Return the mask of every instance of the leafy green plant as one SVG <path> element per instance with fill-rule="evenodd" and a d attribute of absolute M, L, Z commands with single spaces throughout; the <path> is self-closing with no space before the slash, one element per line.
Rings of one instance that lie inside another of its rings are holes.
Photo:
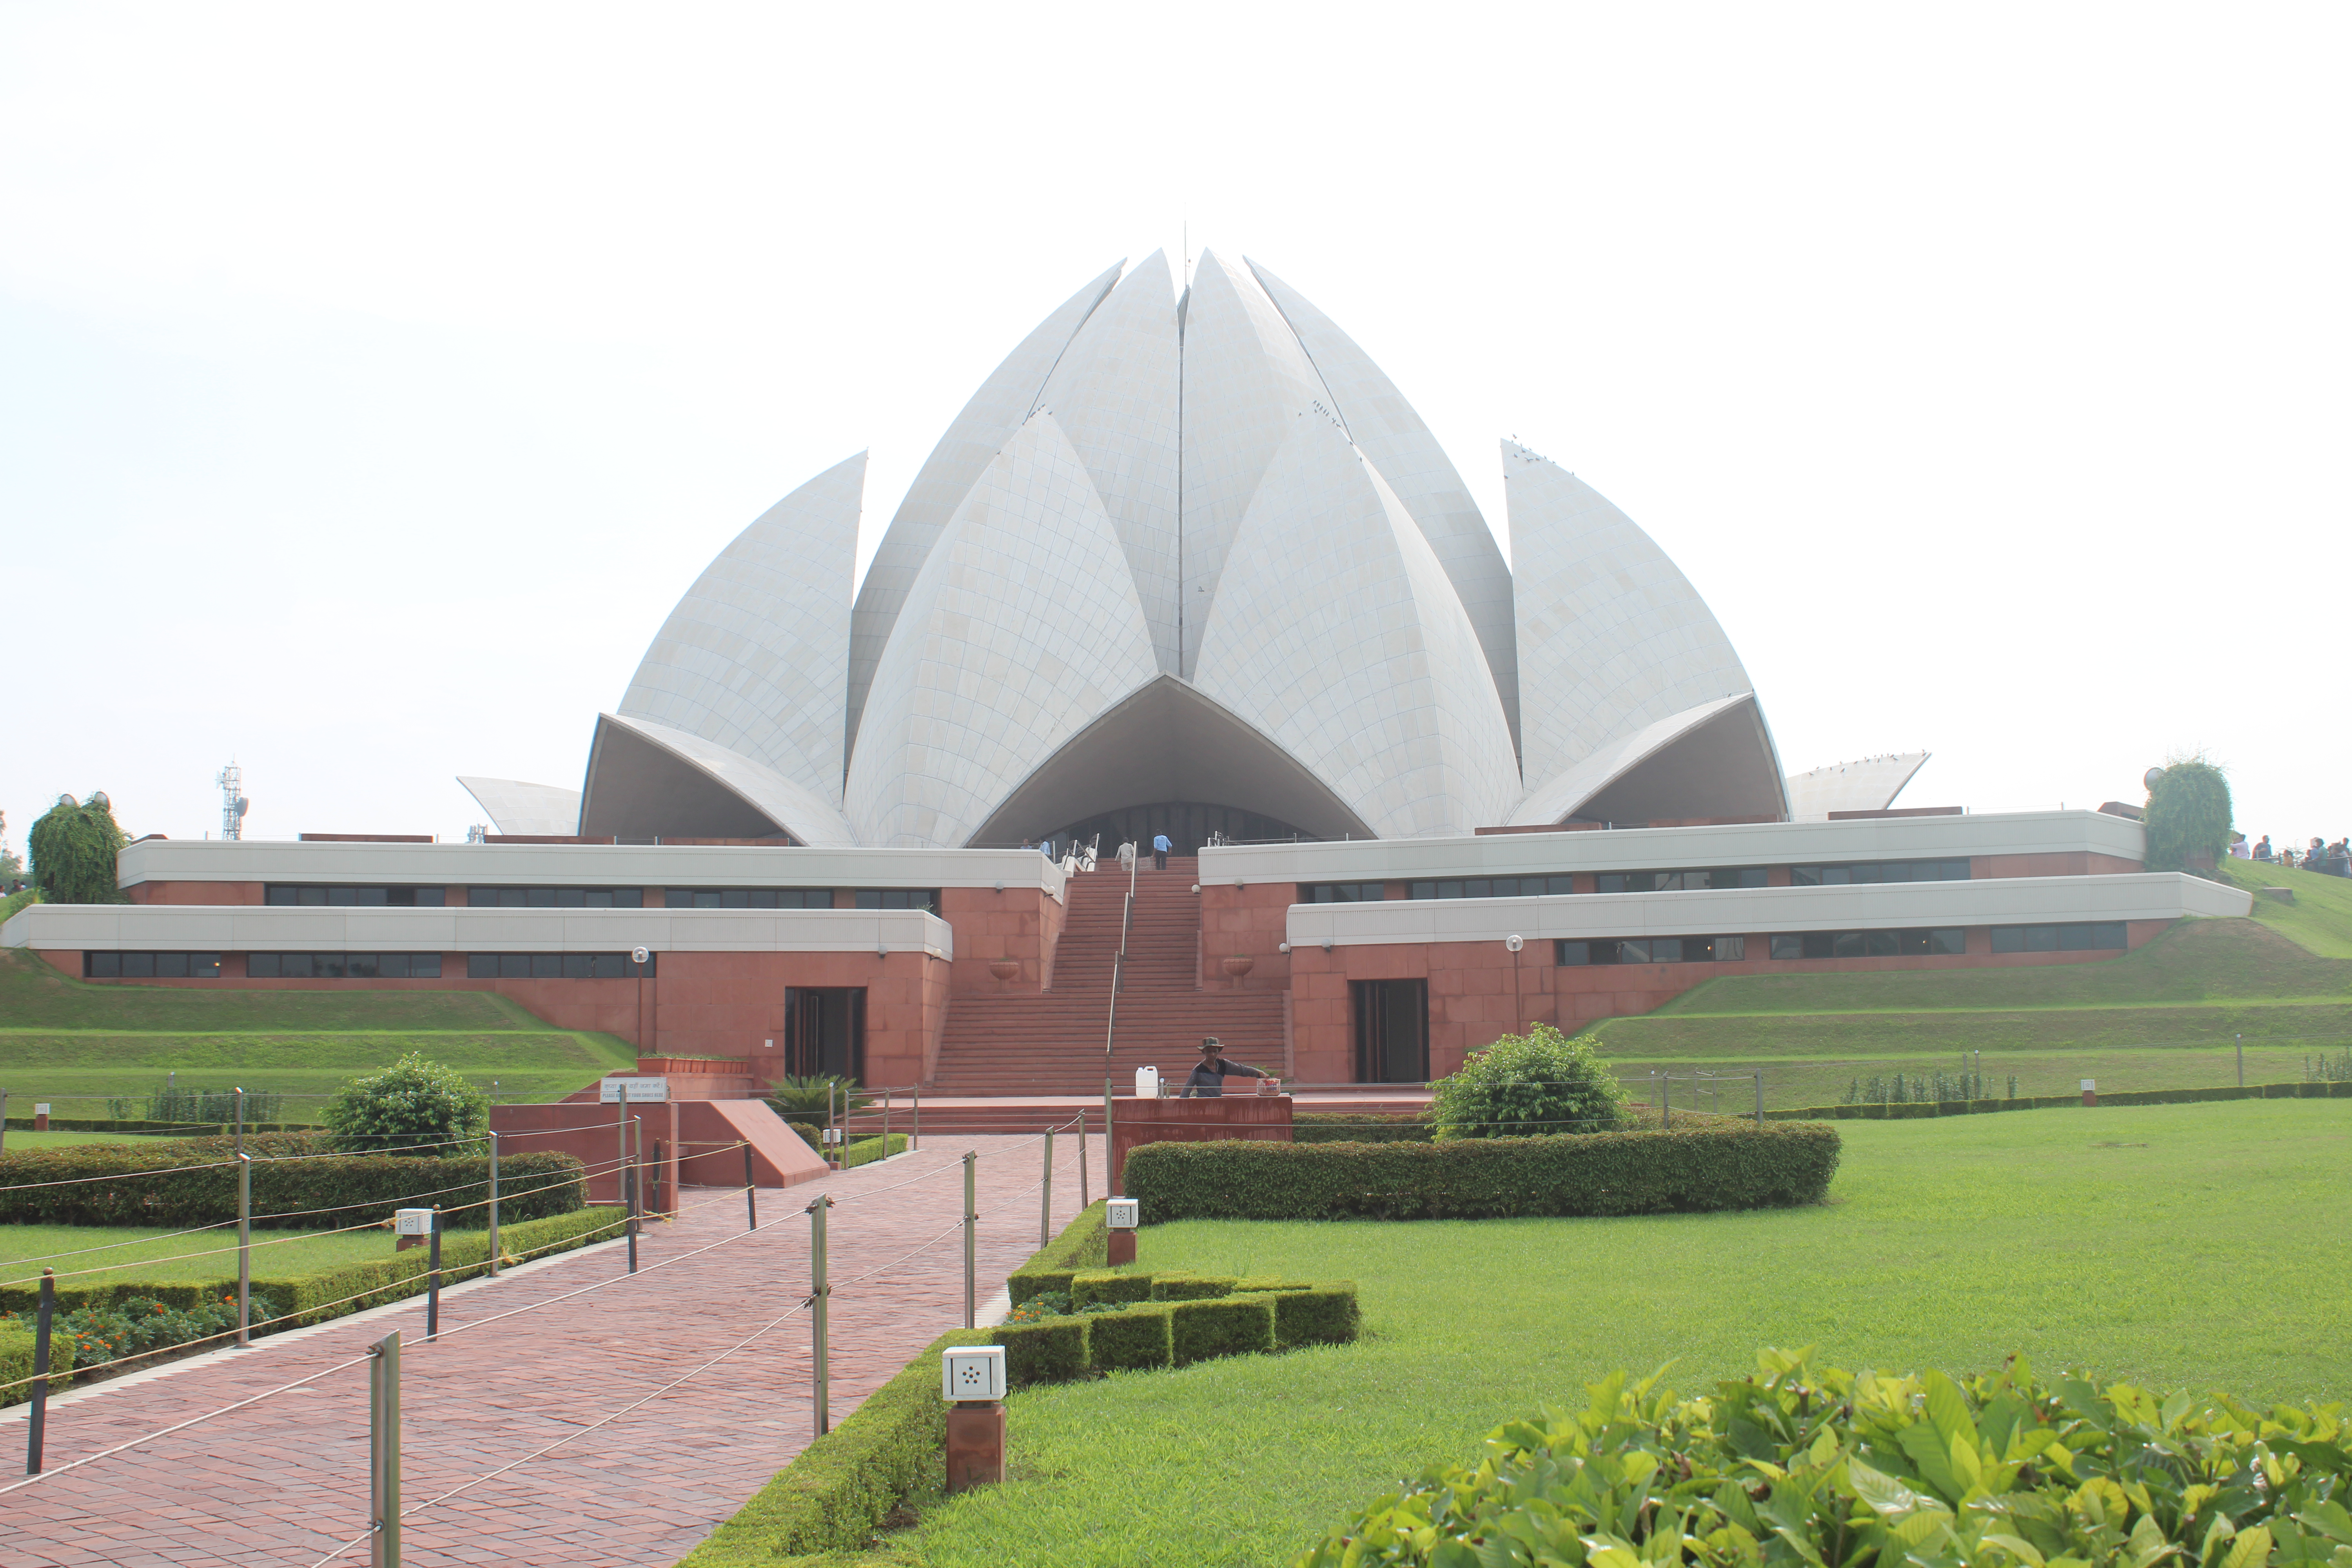
<path fill-rule="evenodd" d="M 2227 852 L 2233 805 L 2225 772 L 2200 752 L 2173 761 L 2161 771 L 2149 790 L 2146 809 L 2146 869 L 2152 871 L 2188 871 L 2195 862 L 2210 871 Z"/>
<path fill-rule="evenodd" d="M 787 1077 L 772 1087 L 766 1101 L 786 1122 L 819 1128 L 831 1124 L 830 1117 L 859 1111 L 874 1103 L 851 1079 L 836 1076 Z"/>
<path fill-rule="evenodd" d="M 147 1098 L 142 1119 L 156 1121 L 233 1125 L 239 1116 L 238 1100 L 234 1089 L 202 1089 L 169 1083 Z M 259 1089 L 245 1091 L 242 1116 L 247 1126 L 281 1121 L 285 1097 L 282 1093 Z M 119 1101 L 109 1100 L 110 1114 Z"/>
<path fill-rule="evenodd" d="M 116 884 L 117 857 L 128 838 L 112 816 L 109 798 L 103 792 L 93 792 L 86 802 L 63 795 L 32 826 L 26 840 L 34 882 L 47 903 L 111 904 L 128 901 Z"/>
<path fill-rule="evenodd" d="M 1493 1563 L 1613 1568 L 1686 1562 L 1716 1568 L 1767 1563 L 1843 1568 L 1980 1564 L 1990 1568 L 2264 1568 L 2268 1563 L 2352 1565 L 2352 1514 L 2344 1507 L 2352 1442 L 2339 1406 L 2276 1407 L 2264 1416 L 2226 1397 L 2159 1396 L 2123 1383 L 2101 1391 L 2077 1377 L 2038 1384 L 2023 1363 L 1958 1382 L 1937 1372 L 1898 1378 L 1812 1367 L 1809 1352 L 1764 1352 L 1756 1376 L 1717 1384 L 1713 1396 L 1679 1401 L 1653 1376 L 1629 1387 L 1623 1372 L 1591 1386 L 1582 1413 L 1552 1406 L 1492 1431 L 1482 1459 L 1432 1468 L 1295 1559 L 1295 1568 L 1485 1568 Z"/>
<path fill-rule="evenodd" d="M 95 1366 L 214 1337 L 236 1328 L 237 1311 L 234 1296 L 206 1297 L 184 1310 L 148 1297 L 131 1297 L 103 1307 L 86 1307 L 66 1314 L 57 1327 L 76 1338 L 78 1365 Z M 263 1300 L 250 1301 L 248 1321 L 257 1330 L 274 1318 Z"/>
<path fill-rule="evenodd" d="M 1433 1084 L 1429 1115 L 1439 1140 L 1608 1131 L 1617 1127 L 1627 1095 L 1598 1057 L 1598 1041 L 1590 1036 L 1569 1039 L 1551 1026 L 1538 1024 L 1523 1035 L 1506 1035 L 1485 1050 L 1467 1057 L 1459 1071 Z"/>
<path fill-rule="evenodd" d="M 488 1129 L 489 1100 L 488 1094 L 456 1071 L 410 1051 L 387 1069 L 350 1081 L 326 1107 L 320 1117 L 339 1149 L 376 1152 L 448 1152 L 453 1141 L 478 1139 Z"/>
<path fill-rule="evenodd" d="M 1983 1074 L 1971 1069 L 1955 1074 L 1895 1074 L 1891 1079 L 1878 1075 L 1853 1079 L 1841 1104 L 1855 1104 L 1973 1101 L 1986 1099 Z M 2014 1098 L 2014 1077 L 2011 1077 L 2011 1098 Z"/>

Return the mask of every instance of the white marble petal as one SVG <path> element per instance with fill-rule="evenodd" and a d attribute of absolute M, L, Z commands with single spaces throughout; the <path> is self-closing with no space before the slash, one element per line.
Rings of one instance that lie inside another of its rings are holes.
<path fill-rule="evenodd" d="M 1931 755 L 1925 752 L 1876 756 L 1855 762 L 1832 764 L 1786 777 L 1790 814 L 1793 821 L 1825 820 L 1831 812 L 1885 810 Z"/>
<path fill-rule="evenodd" d="M 1518 735 L 1517 636 L 1514 619 L 1512 575 L 1487 522 L 1433 433 L 1379 365 L 1322 311 L 1262 266 L 1250 260 L 1248 266 L 1293 329 L 1334 402 L 1350 437 L 1382 476 L 1420 526 L 1471 619 L 1515 735 Z"/>
<path fill-rule="evenodd" d="M 520 781 L 459 775 L 457 780 L 482 807 L 495 830 L 501 835 L 541 836 L 571 836 L 577 832 L 582 795 L 581 791 Z"/>
<path fill-rule="evenodd" d="M 1460 834 L 1500 821 L 1520 793 L 1508 728 L 1474 629 L 1422 531 L 1376 471 L 1332 421 L 1305 420 L 1265 471 L 1235 540 L 1200 648 L 1196 683 L 1204 693 L 1278 742 L 1383 837 Z"/>
<path fill-rule="evenodd" d="M 1505 440 L 1502 449 L 1513 551 L 1523 773 L 1532 791 L 1617 739 L 1704 703 L 1752 690 L 1752 684 L 1719 625 L 1687 579 L 1640 527 L 1576 477 L 1521 446 Z"/>
<path fill-rule="evenodd" d="M 688 731 L 627 715 L 600 714 L 600 723 L 617 726 L 682 762 L 749 805 L 803 844 L 823 847 L 858 843 L 838 805 L 753 759 Z M 593 773 L 599 757 L 593 754 L 588 793 L 593 798 L 599 784 Z"/>
<path fill-rule="evenodd" d="M 1197 668 L 1202 639 L 1238 528 L 1276 452 L 1307 422 L 1339 425 L 1332 399 L 1281 313 L 1246 268 L 1230 267 L 1213 253 L 1202 254 L 1186 300 L 1182 339 L 1182 674 Z"/>
<path fill-rule="evenodd" d="M 838 802 L 843 772 L 851 583 L 866 456 L 861 453 L 816 477 L 770 509 L 725 548 L 681 598 L 646 654 L 619 704 L 619 713 L 686 731 L 753 759 L 828 801 Z"/>
<path fill-rule="evenodd" d="M 1176 621 L 1178 585 L 1179 345 L 1171 277 L 1163 254 L 1156 252 L 1128 275 L 1080 328 L 1038 398 L 1038 406 L 1054 416 L 1088 470 L 1125 550 L 1162 671 L 1172 673 L 1179 668 Z"/>
<path fill-rule="evenodd" d="M 1669 752 L 1677 742 L 1749 699 L 1747 693 L 1711 700 L 1650 723 L 1613 740 L 1535 786 L 1509 816 L 1511 826 L 1532 826 L 1559 823 L 1572 816 L 1591 798 L 1643 763 Z"/>
<path fill-rule="evenodd" d="M 940 532 L 983 468 L 1028 416 L 1059 358 L 1076 331 L 1119 279 L 1123 260 L 1075 293 L 1026 336 L 989 376 L 947 429 L 920 469 L 884 535 L 858 592 L 852 620 L 847 692 L 847 744 L 854 749 L 871 679 L 907 594 Z"/>
<path fill-rule="evenodd" d="M 1157 673 L 1152 641 L 1118 533 L 1082 460 L 1051 414 L 1035 414 L 984 469 L 918 574 L 879 663 L 848 776 L 848 811 L 861 844 L 954 847 L 965 844 L 1012 791 L 1066 741 Z"/>

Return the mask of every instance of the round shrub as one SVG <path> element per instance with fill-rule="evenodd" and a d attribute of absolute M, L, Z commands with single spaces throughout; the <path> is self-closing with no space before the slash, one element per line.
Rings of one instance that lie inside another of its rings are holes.
<path fill-rule="evenodd" d="M 341 1089 L 321 1115 L 338 1150 L 379 1152 L 453 1152 L 452 1141 L 480 1138 L 488 1130 L 489 1101 L 488 1094 L 454 1070 L 411 1052 L 383 1071 L 352 1080 Z"/>
<path fill-rule="evenodd" d="M 1594 1039 L 1587 1035 L 1570 1039 L 1550 1026 L 1538 1024 L 1523 1035 L 1505 1035 L 1486 1050 L 1468 1057 L 1458 1072 L 1433 1084 L 1430 1115 L 1439 1139 L 1516 1136 L 1609 1131 L 1619 1127 L 1626 1094 L 1599 1058 Z"/>

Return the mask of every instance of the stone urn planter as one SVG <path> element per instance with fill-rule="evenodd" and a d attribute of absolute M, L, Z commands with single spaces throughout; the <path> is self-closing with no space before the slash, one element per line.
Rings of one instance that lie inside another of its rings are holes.
<path fill-rule="evenodd" d="M 989 966 L 990 973 L 994 976 L 1002 989 L 1019 973 L 1020 965 L 1016 960 L 1000 959 L 991 963 Z"/>
<path fill-rule="evenodd" d="M 1255 967 L 1255 957 L 1248 955 L 1233 955 L 1222 960 L 1221 966 L 1224 973 L 1232 978 L 1234 985 L 1238 988 L 1243 984 L 1244 979 Z"/>

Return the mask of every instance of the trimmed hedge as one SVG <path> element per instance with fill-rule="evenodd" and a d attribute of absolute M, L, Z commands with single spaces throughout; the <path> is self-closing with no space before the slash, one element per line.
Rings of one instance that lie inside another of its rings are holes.
<path fill-rule="evenodd" d="M 2079 1093 L 1999 1100 L 1844 1104 L 1766 1111 L 1767 1121 L 1903 1120 L 2042 1109 L 2083 1108 Z M 2318 1081 L 2150 1090 L 2099 1091 L 2096 1107 L 2199 1103 L 2250 1100 L 2352 1098 L 2352 1080 Z"/>
<path fill-rule="evenodd" d="M 1093 1303 L 1138 1303 L 1150 1300 L 1154 1277 L 1149 1274 L 1090 1271 L 1074 1275 L 1069 1292 L 1073 1309 L 1082 1309 Z"/>
<path fill-rule="evenodd" d="M 0 1323 L 0 1406 L 30 1401 L 31 1386 L 18 1380 L 33 1376 L 36 1331 L 31 1321 Z M 74 1335 L 64 1328 L 65 1308 L 60 1304 L 52 1321 L 49 1391 L 53 1395 L 70 1386 L 78 1346 Z"/>
<path fill-rule="evenodd" d="M 1357 1293 L 1351 1283 L 1299 1289 L 1283 1288 L 1268 1293 L 1274 1308 L 1274 1334 L 1278 1346 L 1286 1350 L 1313 1344 L 1352 1343 L 1359 1336 L 1360 1317 Z"/>
<path fill-rule="evenodd" d="M 1164 1368 L 1174 1363 L 1170 1308 L 1149 1306 L 1077 1319 L 1084 1330 L 1087 1352 L 1087 1368 L 1094 1373 Z"/>
<path fill-rule="evenodd" d="M 267 1331 L 314 1323 L 425 1292 L 429 1287 L 429 1248 L 415 1247 L 380 1258 L 302 1276 L 257 1277 L 251 1282 L 253 1298 L 273 1315 Z M 226 1279 L 205 1281 L 142 1281 L 131 1278 L 100 1283 L 58 1285 L 58 1310 L 107 1306 L 135 1297 L 150 1298 L 180 1310 L 192 1310 L 200 1301 L 236 1292 L 233 1255 Z M 616 1206 L 604 1205 L 516 1225 L 500 1224 L 501 1251 L 510 1258 L 572 1249 L 618 1233 L 623 1213 Z M 443 1274 L 445 1287 L 488 1271 L 488 1231 L 444 1233 Z M 37 1307 L 37 1283 L 0 1288 L 0 1309 L 25 1315 Z M 345 1299 L 363 1295 L 365 1300 L 348 1303 Z"/>
<path fill-rule="evenodd" d="M 1197 1217 L 1279 1220 L 1370 1217 L 1392 1219 L 1608 1215 L 1789 1206 L 1821 1202 L 1837 1168 L 1842 1145 L 1835 1129 L 1816 1123 L 1718 1124 L 1691 1129 L 1411 1143 L 1306 1144 L 1248 1141 L 1152 1143 L 1132 1151 L 1124 1172 L 1128 1194 L 1139 1200 L 1147 1224 Z"/>
<path fill-rule="evenodd" d="M 989 1331 L 975 1331 L 975 1337 L 985 1331 L 992 1343 L 1004 1348 L 1007 1388 L 1073 1380 L 1082 1376 L 1087 1369 L 1086 1318 L 1071 1316 L 1023 1324 L 1004 1324 Z"/>
<path fill-rule="evenodd" d="M 196 1139 L 151 1142 L 143 1146 L 79 1145 L 0 1154 L 0 1186 L 20 1189 L 0 1193 L 0 1223 L 184 1227 L 236 1218 L 237 1175 L 232 1139 Z M 452 1158 L 385 1154 L 296 1158 L 324 1153 L 324 1141 L 312 1136 L 271 1134 L 247 1138 L 247 1152 L 253 1156 L 253 1224 L 259 1227 L 334 1228 L 386 1220 L 400 1206 L 437 1205 L 453 1211 L 445 1223 L 451 1228 L 486 1228 L 487 1204 L 488 1155 Z M 500 1161 L 500 1219 L 503 1226 L 579 1210 L 585 1202 L 583 1163 L 572 1154 L 539 1152 L 503 1156 Z"/>
<path fill-rule="evenodd" d="M 940 1354 L 951 1346 L 979 1342 L 982 1335 L 961 1329 L 934 1342 L 830 1433 L 818 1437 L 680 1563 L 677 1568 L 746 1568 L 795 1556 L 863 1546 L 880 1520 L 906 1496 L 937 1476 L 945 1440 L 945 1405 L 940 1394 Z"/>
<path fill-rule="evenodd" d="M 1151 1275 L 1148 1300 L 1159 1301 L 1177 1301 L 1223 1298 L 1234 1294 L 1240 1282 L 1234 1277 L 1202 1276 L 1171 1273 Z"/>
<path fill-rule="evenodd" d="M 1018 1305 L 1048 1289 L 1072 1295 L 1074 1277 L 1081 1271 L 1102 1268 L 1108 1264 L 1108 1234 L 1106 1200 L 1098 1200 L 1077 1215 L 1057 1237 L 1007 1278 L 1008 1293 L 1013 1305 Z"/>
<path fill-rule="evenodd" d="M 1180 1366 L 1224 1356 L 1271 1352 L 1275 1348 L 1275 1294 L 1251 1293 L 1215 1299 L 1181 1300 L 1171 1302 L 1168 1310 L 1173 1360 Z"/>
<path fill-rule="evenodd" d="M 1436 1129 L 1420 1113 L 1351 1113 L 1309 1112 L 1293 1114 L 1292 1141 L 1302 1143 L 1350 1142 L 1433 1142 Z"/>

